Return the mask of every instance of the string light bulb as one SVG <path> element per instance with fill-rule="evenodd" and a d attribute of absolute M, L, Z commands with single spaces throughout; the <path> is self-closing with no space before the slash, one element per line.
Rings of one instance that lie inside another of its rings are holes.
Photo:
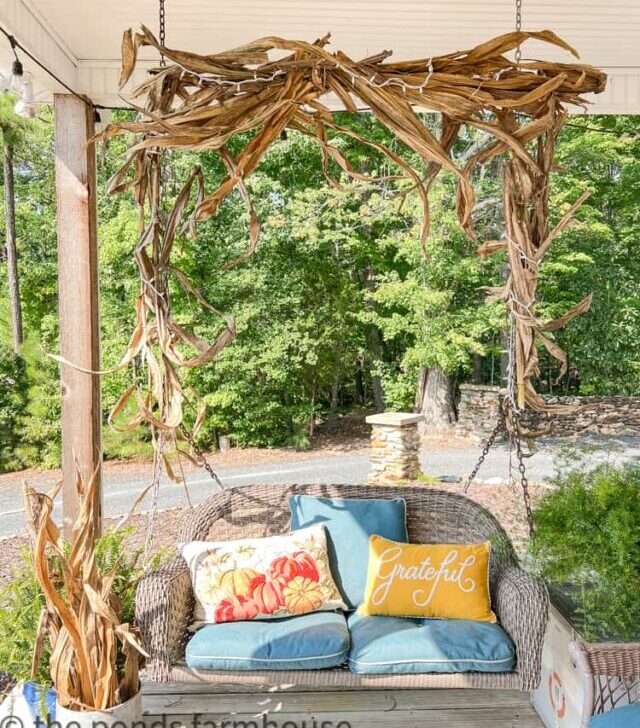
<path fill-rule="evenodd" d="M 24 74 L 23 66 L 20 60 L 16 58 L 13 62 L 11 69 L 1 74 L 0 87 L 0 91 L 5 92 L 10 91 L 8 92 L 20 93 L 22 89 Z"/>
<path fill-rule="evenodd" d="M 14 108 L 14 112 L 18 115 L 25 118 L 34 118 L 38 116 L 39 111 L 34 95 L 33 78 L 30 72 L 25 72 L 23 65 L 17 53 L 18 44 L 14 37 L 10 35 L 3 30 L 2 32 L 7 36 L 13 53 L 14 59 L 12 63 L 11 70 L 0 74 L 0 92 L 11 93 L 17 98 Z"/>
<path fill-rule="evenodd" d="M 24 70 L 22 62 L 16 57 L 12 64 L 11 71 L 6 73 L 0 74 L 0 91 L 13 93 L 17 98 L 14 108 L 15 113 L 24 118 L 34 118 L 38 116 L 39 111 L 34 95 L 33 78 L 31 73 Z"/>
<path fill-rule="evenodd" d="M 38 106 L 35 101 L 34 94 L 33 81 L 31 73 L 27 72 L 22 74 L 20 93 L 21 97 L 17 101 L 14 107 L 15 114 L 25 118 L 34 118 L 38 116 Z"/>

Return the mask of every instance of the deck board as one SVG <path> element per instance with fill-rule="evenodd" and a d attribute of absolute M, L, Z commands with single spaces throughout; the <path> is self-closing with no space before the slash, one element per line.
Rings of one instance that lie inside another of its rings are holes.
<path fill-rule="evenodd" d="M 197 714 L 200 728 L 292 728 L 296 727 L 315 728 L 345 728 L 526 728 L 542 728 L 542 723 L 532 707 L 528 695 L 518 691 L 504 690 L 474 690 L 470 689 L 350 690 L 296 691 L 271 693 L 243 691 L 234 686 L 210 688 L 205 685 L 156 684 L 148 683 L 143 686 L 143 706 L 146 724 L 151 728 L 165 717 L 168 725 L 181 725 L 196 728 L 192 717 Z"/>

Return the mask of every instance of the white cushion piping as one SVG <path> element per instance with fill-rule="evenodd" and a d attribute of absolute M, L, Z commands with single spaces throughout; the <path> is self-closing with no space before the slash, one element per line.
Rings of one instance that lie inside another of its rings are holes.
<path fill-rule="evenodd" d="M 307 661 L 319 659 L 325 659 L 332 658 L 347 654 L 347 650 L 342 650 L 337 653 L 303 657 L 275 658 L 239 657 L 241 656 L 229 656 L 193 655 L 189 656 L 189 660 L 201 660 L 205 659 L 218 660 L 257 661 L 258 662 L 292 662 Z"/>
<path fill-rule="evenodd" d="M 401 664 L 409 664 L 413 663 L 424 664 L 455 663 L 470 663 L 493 664 L 506 662 L 510 662 L 515 658 L 509 657 L 500 659 L 490 660 L 454 658 L 447 658 L 439 660 L 435 659 L 419 659 L 397 660 L 381 662 L 372 662 L 352 659 L 348 657 L 348 662 L 352 664 L 358 664 L 374 666 L 383 666 Z"/>

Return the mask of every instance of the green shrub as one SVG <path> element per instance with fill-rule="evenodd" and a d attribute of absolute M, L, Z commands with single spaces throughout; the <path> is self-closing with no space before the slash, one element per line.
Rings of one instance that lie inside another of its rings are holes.
<path fill-rule="evenodd" d="M 17 566 L 10 581 L 0 587 L 0 668 L 19 681 L 31 679 L 31 664 L 41 611 L 44 606 L 44 597 L 37 580 L 30 550 L 25 549 L 21 564 Z M 98 566 L 103 574 L 115 569 L 114 593 L 123 605 L 123 621 L 129 623 L 134 622 L 135 595 L 136 585 L 142 573 L 140 549 L 132 549 L 124 542 L 131 533 L 131 529 L 110 530 L 99 540 L 96 553 Z M 41 686 L 50 686 L 49 664 L 50 646 L 45 643 L 38 672 L 34 679 Z M 154 565 L 160 560 L 161 556 L 157 554 Z"/>
<path fill-rule="evenodd" d="M 531 545 L 533 559 L 543 577 L 567 591 L 575 603 L 582 623 L 581 630 L 587 639 L 603 638 L 625 640 L 637 638 L 640 633 L 640 463 L 633 462 L 623 466 L 602 465 L 588 470 L 574 470 L 558 474 L 552 484 L 556 487 L 541 500 L 534 512 L 536 532 Z"/>
<path fill-rule="evenodd" d="M 30 680 L 32 655 L 40 616 L 44 603 L 44 598 L 36 578 L 34 567 L 30 552 L 25 549 L 21 565 L 17 567 L 12 575 L 11 581 L 0 587 L 0 663 L 2 669 L 18 680 Z M 48 685 L 50 681 L 48 670 L 49 650 L 45 648 L 39 671 L 35 678 L 41 685 Z"/>

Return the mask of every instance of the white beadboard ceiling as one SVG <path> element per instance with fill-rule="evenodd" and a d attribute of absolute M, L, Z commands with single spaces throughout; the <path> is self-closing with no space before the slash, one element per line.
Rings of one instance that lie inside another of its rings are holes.
<path fill-rule="evenodd" d="M 515 12 L 512 0 L 231 0 L 166 0 L 168 45 L 204 53 L 220 51 L 268 34 L 312 40 L 330 30 L 333 47 L 356 57 L 391 48 L 398 59 L 441 54 L 468 47 L 513 28 Z M 49 52 L 72 68 L 73 82 L 96 100 L 114 102 L 122 30 L 143 23 L 157 31 L 158 0 L 0 0 L 0 21 L 19 37 L 28 31 L 34 38 L 23 38 L 36 52 L 35 23 L 48 38 Z M 523 0 L 523 25 L 525 29 L 551 28 L 579 50 L 583 60 L 608 70 L 615 82 L 598 103 L 599 110 L 640 113 L 640 0 Z M 568 57 L 552 48 L 530 43 L 525 49 L 525 56 L 543 55 L 560 60 Z"/>
<path fill-rule="evenodd" d="M 511 30 L 514 24 L 514 3 L 506 0 L 252 0 L 166 0 L 168 45 L 200 52 L 214 52 L 269 34 L 312 40 L 328 31 L 332 31 L 333 45 L 357 56 L 388 48 L 407 58 L 443 53 L 475 44 L 496 34 Z M 640 62 L 640 1 L 630 0 L 523 0 L 523 23 L 530 28 L 551 28 L 579 48 L 586 61 L 608 66 L 625 66 Z M 105 60 L 118 59 L 122 29 L 144 22 L 154 30 L 157 26 L 157 1 L 150 0 L 29 0 L 31 4 L 79 60 Z"/>

